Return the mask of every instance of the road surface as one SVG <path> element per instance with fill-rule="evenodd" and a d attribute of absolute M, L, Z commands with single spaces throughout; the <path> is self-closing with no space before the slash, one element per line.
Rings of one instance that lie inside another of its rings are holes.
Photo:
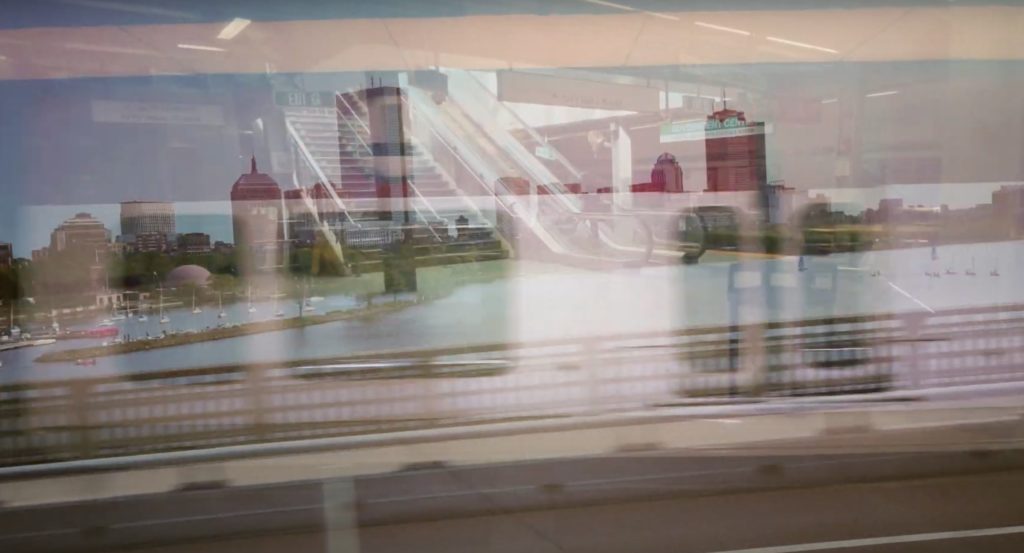
<path fill-rule="evenodd" d="M 333 550 L 378 553 L 416 551 L 435 552 L 734 552 L 764 546 L 779 547 L 768 551 L 854 551 L 858 553 L 900 551 L 1024 551 L 1024 450 L 897 453 L 882 451 L 831 454 L 797 451 L 796 443 L 777 452 L 628 452 L 613 456 L 475 467 L 417 466 L 395 473 L 363 477 L 337 485 L 314 481 L 245 488 L 208 487 L 106 501 L 0 510 L 0 550 L 77 552 L 118 550 L 174 552 L 273 551 L 327 551 L 325 500 L 355 512 L 359 531 L 351 532 L 353 518 L 332 516 Z M 344 489 L 354 489 L 355 505 L 350 503 Z"/>

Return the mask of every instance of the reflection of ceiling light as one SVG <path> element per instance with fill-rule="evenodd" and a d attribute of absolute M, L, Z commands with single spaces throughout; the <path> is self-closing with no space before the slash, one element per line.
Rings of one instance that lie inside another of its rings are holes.
<path fill-rule="evenodd" d="M 635 8 L 628 6 L 602 0 L 582 0 L 592 4 L 604 6 L 618 9 L 628 11 L 636 11 Z"/>
<path fill-rule="evenodd" d="M 69 49 L 76 50 L 110 53 L 132 54 L 141 55 L 155 55 L 155 52 L 140 49 L 115 46 L 72 42 L 70 43 L 65 43 L 64 47 Z"/>
<path fill-rule="evenodd" d="M 836 98 L 831 98 L 827 99 L 821 100 L 821 103 L 824 104 L 836 103 L 839 100 Z"/>
<path fill-rule="evenodd" d="M 202 45 L 186 44 L 178 44 L 177 46 L 178 48 L 195 50 L 207 51 L 222 52 L 227 51 L 222 48 Z"/>
<path fill-rule="evenodd" d="M 732 33 L 747 36 L 752 35 L 749 31 L 728 27 L 716 25 L 704 22 L 699 21 L 695 21 L 694 24 L 698 26 L 710 29 Z"/>
<path fill-rule="evenodd" d="M 8 58 L 6 56 L 2 55 L 0 55 L 0 61 L 6 61 Z"/>
<path fill-rule="evenodd" d="M 251 22 L 251 20 L 240 18 L 235 18 L 225 26 L 220 32 L 217 37 L 218 39 L 227 40 L 231 40 L 246 28 Z"/>
<path fill-rule="evenodd" d="M 191 13 L 161 8 L 145 6 L 136 6 L 131 2 L 117 2 L 102 0 L 65 0 L 65 3 L 79 5 L 92 8 L 160 16 L 184 19 L 197 19 L 196 15 Z"/>
<path fill-rule="evenodd" d="M 867 94 L 864 96 L 868 98 L 879 97 L 893 95 L 900 93 L 898 90 L 888 90 L 890 91 L 885 91 Z"/>
<path fill-rule="evenodd" d="M 771 36 L 766 36 L 766 40 L 787 45 L 809 49 L 834 54 L 840 53 L 836 50 L 820 46 L 790 40 Z"/>
<path fill-rule="evenodd" d="M 638 11 L 636 8 L 629 6 L 603 0 L 582 0 L 582 1 L 596 5 L 613 8 L 625 11 L 629 11 L 633 12 Z M 639 10 L 646 14 L 651 16 L 675 21 L 679 21 L 678 17 L 668 14 L 645 10 Z"/>

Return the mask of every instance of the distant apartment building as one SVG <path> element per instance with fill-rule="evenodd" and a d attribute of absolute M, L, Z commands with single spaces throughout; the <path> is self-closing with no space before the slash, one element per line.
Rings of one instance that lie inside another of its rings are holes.
<path fill-rule="evenodd" d="M 171 243 L 167 234 L 160 232 L 144 232 L 135 235 L 131 235 L 131 242 L 126 244 L 127 249 L 137 252 L 166 252 L 170 250 Z"/>
<path fill-rule="evenodd" d="M 80 253 L 87 253 L 92 254 L 99 250 L 106 251 L 111 247 L 111 232 L 98 220 L 88 213 L 81 212 L 60 224 L 51 234 L 50 247 L 50 254 L 70 250 Z"/>
<path fill-rule="evenodd" d="M 643 194 L 633 199 L 637 206 L 651 206 L 660 205 L 664 199 L 663 193 L 683 193 L 683 172 L 675 156 L 670 153 L 666 152 L 658 157 L 650 173 L 650 182 L 636 183 L 630 186 L 630 191 L 634 193 L 645 193 L 650 192 L 659 193 L 651 197 Z"/>
<path fill-rule="evenodd" d="M 11 267 L 13 263 L 13 247 L 11 243 L 4 242 L 0 242 L 0 268 L 7 267 Z"/>
<path fill-rule="evenodd" d="M 798 216 L 802 210 L 810 201 L 807 192 L 788 187 L 783 182 L 774 182 L 767 185 L 766 191 L 767 197 L 768 222 L 772 224 L 784 224 L 794 222 L 794 218 Z"/>
<path fill-rule="evenodd" d="M 334 200 L 334 196 L 340 196 L 341 191 L 335 187 L 333 192 L 324 184 L 317 182 L 312 187 L 291 189 L 284 192 L 284 199 L 287 215 L 288 238 L 291 242 L 299 244 L 311 244 L 315 242 L 319 233 L 323 230 L 320 226 L 321 222 L 340 240 L 343 233 L 342 229 L 345 221 L 345 213 Z"/>
<path fill-rule="evenodd" d="M 127 251 L 142 252 L 166 252 L 173 249 L 175 228 L 175 211 L 172 203 L 168 202 L 146 201 L 129 201 L 120 203 L 120 223 L 121 233 L 117 239 L 117 244 Z"/>
<path fill-rule="evenodd" d="M 180 253 L 196 254 L 199 253 L 207 253 L 211 251 L 211 238 L 209 234 L 197 232 L 191 233 L 184 233 L 177 236 L 177 248 Z"/>
<path fill-rule="evenodd" d="M 230 253 L 234 251 L 234 245 L 231 243 L 223 241 L 215 241 L 212 247 L 212 251 L 219 253 Z"/>
<path fill-rule="evenodd" d="M 1024 236 L 1024 185 L 1004 185 L 992 193 L 992 212 L 994 220 L 1013 238 Z"/>
<path fill-rule="evenodd" d="M 894 222 L 902 216 L 905 209 L 903 199 L 897 198 L 884 198 L 879 201 L 877 209 L 867 209 L 865 212 L 865 222 L 870 224 L 881 223 L 890 223 Z"/>
<path fill-rule="evenodd" d="M 129 235 L 136 236 L 147 233 L 160 233 L 166 236 L 175 234 L 175 211 L 172 202 L 144 201 L 129 201 L 120 203 L 120 231 L 122 235 Z"/>

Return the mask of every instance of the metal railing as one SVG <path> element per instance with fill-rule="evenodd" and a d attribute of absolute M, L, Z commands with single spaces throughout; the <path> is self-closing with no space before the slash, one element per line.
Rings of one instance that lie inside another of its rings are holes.
<path fill-rule="evenodd" d="M 449 96 L 478 126 L 483 133 L 509 156 L 524 173 L 535 183 L 547 186 L 554 198 L 568 211 L 579 212 L 581 208 L 578 200 L 573 194 L 568 194 L 554 174 L 506 130 L 494 123 L 494 113 L 512 111 L 497 98 L 474 76 L 469 72 L 457 70 L 446 70 L 449 80 Z"/>
<path fill-rule="evenodd" d="M 372 149 L 362 138 L 359 132 L 352 124 L 351 119 L 355 119 L 368 134 L 369 127 L 358 115 L 343 93 L 336 93 L 336 98 L 343 103 L 348 111 L 348 115 L 336 107 L 335 112 L 344 121 L 346 125 L 362 146 L 365 151 L 372 156 L 374 155 Z M 418 198 L 421 203 L 428 209 L 433 216 L 434 221 L 442 219 L 433 207 L 422 194 L 414 182 L 409 182 L 409 187 Z M 412 208 L 422 220 L 427 221 L 423 216 L 415 201 Z M 434 232 L 435 239 L 442 239 Z M 347 93 L 353 93 L 350 89 Z"/>
<path fill-rule="evenodd" d="M 0 464 L 9 465 L 332 436 L 373 433 L 499 421 L 640 409 L 709 397 L 787 397 L 797 395 L 865 393 L 1024 380 L 1024 304 L 920 313 L 843 317 L 521 343 L 488 344 L 432 350 L 358 355 L 325 361 L 140 373 L 122 378 L 96 378 L 0 386 Z"/>
<path fill-rule="evenodd" d="M 549 148 L 555 160 L 578 182 L 582 174 L 559 150 L 555 148 L 519 115 L 517 111 L 509 107 L 492 93 L 486 86 L 472 71 L 456 69 L 445 69 L 444 72 L 449 75 L 465 76 L 470 82 L 474 82 L 478 91 L 489 99 L 488 105 L 497 105 L 502 113 L 506 114 L 512 118 L 534 143 Z"/>

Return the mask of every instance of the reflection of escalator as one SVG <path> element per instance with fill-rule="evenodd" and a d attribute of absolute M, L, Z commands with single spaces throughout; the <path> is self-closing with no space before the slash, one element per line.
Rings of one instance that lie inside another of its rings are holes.
<path fill-rule="evenodd" d="M 477 122 L 450 100 L 438 105 L 425 92 L 411 87 L 408 91 L 408 100 L 413 123 L 411 127 L 418 141 L 430 149 L 435 158 L 452 160 L 454 164 L 465 168 L 464 174 L 471 178 L 458 183 L 465 191 L 472 185 L 475 189 L 467 192 L 478 197 L 485 195 L 492 201 L 498 229 L 510 242 L 515 242 L 520 254 L 530 247 L 523 242 L 535 238 L 548 250 L 557 254 L 569 254 L 572 250 L 565 246 L 553 230 L 537 224 L 536 195 L 530 193 L 530 189 L 515 188 L 514 183 L 525 182 L 524 173 L 508 152 L 501 148 Z"/>
<path fill-rule="evenodd" d="M 508 109 L 485 98 L 479 102 L 458 85 L 465 84 L 456 77 L 451 83 L 451 95 L 439 105 L 429 94 L 413 87 L 408 90 L 412 128 L 419 140 L 437 158 L 447 155 L 466 167 L 477 181 L 475 185 L 495 199 L 497 212 L 514 218 L 514 230 L 499 221 L 497 226 L 507 236 L 515 234 L 520 254 L 553 253 L 560 259 L 590 264 L 601 263 L 644 262 L 651 256 L 652 236 L 642 221 L 630 216 L 622 216 L 607 212 L 589 212 L 583 209 L 580 199 L 567 191 L 563 184 L 509 133 L 494 124 L 494 109 Z"/>
<path fill-rule="evenodd" d="M 680 210 L 655 210 L 634 208 L 632 200 L 624 202 L 615 201 L 616 194 L 587 194 L 582 191 L 580 170 L 513 110 L 502 102 L 484 83 L 479 73 L 455 69 L 444 69 L 449 83 L 449 96 L 456 106 L 448 106 L 449 111 L 464 113 L 478 124 L 494 142 L 513 159 L 522 176 L 538 184 L 539 205 L 538 224 L 550 225 L 564 219 L 583 220 L 586 226 L 599 230 L 594 234 L 602 246 L 598 250 L 604 255 L 616 259 L 624 257 L 660 263 L 695 262 L 704 252 L 703 242 L 694 240 L 695 236 L 704 236 L 693 229 L 702 228 L 699 216 L 680 206 Z"/>

